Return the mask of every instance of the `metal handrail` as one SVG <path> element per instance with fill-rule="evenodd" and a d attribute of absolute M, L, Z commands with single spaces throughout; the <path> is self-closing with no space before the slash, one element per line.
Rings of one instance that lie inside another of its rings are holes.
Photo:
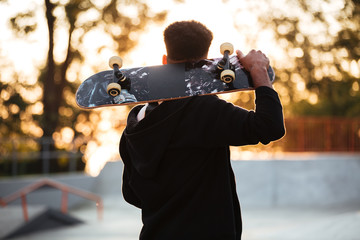
<path fill-rule="evenodd" d="M 25 221 L 29 221 L 27 206 L 26 195 L 44 186 L 49 186 L 58 189 L 62 192 L 61 209 L 62 213 L 66 214 L 68 211 L 68 193 L 74 194 L 86 199 L 96 202 L 97 209 L 98 215 L 98 220 L 102 220 L 103 210 L 103 203 L 102 199 L 98 195 L 79 189 L 55 181 L 47 178 L 45 178 L 29 185 L 7 196 L 0 199 L 0 205 L 5 208 L 9 203 L 19 198 L 21 199 L 24 219 Z"/>
<path fill-rule="evenodd" d="M 71 149 L 66 150 L 52 149 L 49 146 L 55 144 L 54 139 L 50 137 L 34 138 L 30 137 L 16 138 L 0 138 L 1 145 L 0 146 L 0 159 L 4 161 L 11 161 L 11 175 L 15 176 L 18 175 L 18 165 L 21 160 L 30 160 L 39 159 L 42 164 L 42 173 L 46 174 L 50 173 L 51 160 L 59 158 L 64 156 L 69 160 L 68 164 L 69 172 L 76 171 L 76 158 L 82 157 L 83 153 L 80 152 L 80 147 L 87 143 L 91 139 L 86 137 L 75 137 L 69 145 Z M 35 150 L 30 148 L 21 150 L 19 146 L 29 146 L 28 141 Z"/>

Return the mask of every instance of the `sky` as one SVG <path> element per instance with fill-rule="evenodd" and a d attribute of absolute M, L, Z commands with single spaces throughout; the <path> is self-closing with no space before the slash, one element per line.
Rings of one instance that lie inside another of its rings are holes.
<path fill-rule="evenodd" d="M 152 0 L 147 3 L 156 11 L 168 10 L 168 16 L 165 22 L 160 25 L 154 24 L 150 25 L 142 35 L 138 45 L 134 51 L 127 56 L 122 56 L 124 59 L 124 66 L 156 65 L 161 64 L 162 55 L 165 53 L 162 31 L 169 24 L 175 21 L 184 20 L 190 20 L 194 19 L 203 23 L 214 33 L 214 39 L 209 53 L 209 57 L 216 57 L 220 55 L 219 48 L 220 44 L 224 42 L 232 42 L 235 48 L 244 48 L 246 38 L 237 31 L 234 31 L 234 22 L 238 8 L 244 8 L 246 1 L 230 0 L 225 4 L 220 0 L 195 1 L 187 0 L 181 4 L 176 4 L 171 1 Z M 47 37 L 47 33 L 46 24 L 43 20 L 42 9 L 43 0 L 30 0 L 23 4 L 18 4 L 17 1 L 10 1 L 2 6 L 0 10 L 0 22 L 2 30 L 0 35 L 0 39 L 3 45 L 3 55 L 6 55 L 14 64 L 16 69 L 20 70 L 29 75 L 38 67 L 43 63 L 46 55 Z M 38 23 L 38 34 L 31 36 L 25 43 L 21 37 L 15 38 L 10 31 L 5 30 L 9 24 L 8 19 L 17 12 L 25 11 L 34 8 L 40 8 L 37 12 Z M 247 24 L 255 23 L 255 18 L 249 14 L 245 14 L 239 21 L 243 21 Z M 64 54 L 59 54 L 64 46 L 59 42 L 55 49 L 55 55 L 60 56 Z M 57 37 L 61 37 L 61 32 L 60 30 Z M 110 57 L 108 56 L 101 56 L 104 58 Z M 266 52 L 269 49 L 262 49 Z M 251 50 L 245 48 L 244 51 Z M 60 61 L 62 57 L 58 57 Z"/>
<path fill-rule="evenodd" d="M 165 52 L 162 33 L 165 27 L 174 21 L 194 19 L 203 23 L 214 33 L 214 39 L 210 48 L 209 57 L 216 57 L 220 56 L 219 47 L 222 42 L 231 42 L 236 49 L 241 49 L 245 54 L 253 48 L 260 49 L 272 59 L 284 59 L 280 46 L 276 43 L 270 30 L 259 30 L 255 13 L 247 10 L 253 3 L 249 0 L 184 0 L 184 3 L 177 4 L 172 1 L 154 0 L 147 0 L 148 4 L 155 12 L 168 11 L 168 18 L 161 24 L 150 24 L 142 34 L 138 45 L 132 52 L 125 56 L 121 56 L 124 61 L 124 67 L 130 67 L 161 64 L 162 57 Z M 16 70 L 20 70 L 28 77 L 28 81 L 32 82 L 36 81 L 36 71 L 44 64 L 47 48 L 47 29 L 43 14 L 43 0 L 22 0 L 20 5 L 20 0 L 15 0 L 0 4 L 0 21 L 1 31 L 0 38 L 2 50 L 0 54 L 10 59 Z M 15 37 L 8 29 L 9 24 L 8 19 L 17 12 L 23 12 L 29 9 L 39 9 L 36 13 L 38 29 L 37 34 L 33 34 L 25 41 L 20 37 Z M 328 12 L 327 17 L 331 24 L 329 29 L 322 29 L 310 27 L 311 21 L 308 16 L 302 16 L 304 31 L 312 31 L 321 38 L 321 31 L 337 32 L 339 27 L 333 19 L 334 13 L 343 6 L 343 0 L 325 2 L 320 0 L 313 0 L 313 7 Z M 85 75 L 91 72 L 87 64 L 104 65 L 104 69 L 108 68 L 106 61 L 115 53 L 108 51 L 99 56 L 96 51 L 92 52 L 93 45 L 99 38 L 94 34 L 88 42 L 89 55 L 81 68 Z M 294 16 L 299 13 L 293 9 L 286 9 L 285 0 L 272 1 L 266 6 L 259 6 L 258 12 L 266 12 L 268 9 L 259 9 L 265 7 L 282 8 Z M 66 41 L 57 41 L 55 47 L 55 55 L 59 61 L 63 61 Z M 245 41 L 248 34 L 257 35 L 256 42 L 251 46 Z M 54 39 L 60 39 L 65 35 L 60 29 Z M 240 26 L 242 31 L 236 30 L 235 25 Z M 105 2 L 102 0 L 92 0 L 96 2 Z"/>
<path fill-rule="evenodd" d="M 221 0 L 213 0 L 209 1 L 187 1 L 183 4 L 179 4 L 174 7 L 171 1 L 160 1 L 166 5 L 161 7 L 171 9 L 168 14 L 168 17 L 164 24 L 161 25 L 148 27 L 148 29 L 141 38 L 140 43 L 133 53 L 136 60 L 142 57 L 150 64 L 161 64 L 162 55 L 165 53 L 165 49 L 163 41 L 163 29 L 172 22 L 184 20 L 196 20 L 205 24 L 214 34 L 214 39 L 209 53 L 209 57 L 214 57 L 220 55 L 219 47 L 222 42 L 231 42 L 235 45 L 241 45 L 244 40 L 239 34 L 234 34 L 234 26 L 233 28 L 234 21 L 233 17 L 235 13 L 234 11 L 233 4 L 223 4 Z M 153 8 L 158 9 L 157 4 Z M 147 41 L 151 38 L 151 42 Z"/>

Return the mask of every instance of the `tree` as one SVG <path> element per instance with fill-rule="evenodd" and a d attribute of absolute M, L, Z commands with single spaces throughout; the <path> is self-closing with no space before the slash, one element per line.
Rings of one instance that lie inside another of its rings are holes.
<path fill-rule="evenodd" d="M 36 18 L 36 10 L 43 8 L 48 32 L 48 48 L 46 62 L 41 72 L 37 86 L 41 86 L 42 91 L 41 98 L 37 102 L 44 109 L 33 120 L 42 130 L 41 136 L 48 137 L 53 137 L 54 133 L 59 132 L 62 128 L 67 127 L 74 129 L 80 112 L 76 108 L 74 100 L 74 94 L 80 82 L 78 70 L 85 59 L 88 49 L 84 46 L 90 35 L 95 33 L 101 43 L 96 45 L 98 54 L 107 50 L 122 55 L 129 51 L 136 46 L 139 34 L 151 23 L 157 23 L 163 21 L 166 16 L 166 12 L 153 12 L 143 0 L 128 1 L 113 0 L 104 2 L 88 0 L 59 1 L 55 0 L 44 0 L 44 5 L 32 9 L 26 12 L 20 12 L 10 19 L 11 27 L 15 34 L 24 38 L 36 32 L 38 25 Z M 20 95 L 15 91 L 6 90 L 11 95 L 7 102 L 18 106 L 19 110 L 17 114 L 22 114 L 30 104 L 22 101 Z M 63 51 L 61 55 L 55 52 L 58 45 L 63 45 Z M 83 117 L 88 117 L 89 113 L 81 113 Z M 69 80 L 69 74 L 76 77 Z M 5 89 L 11 89 L 7 85 Z M 9 120 L 7 124 L 13 124 Z M 17 103 L 12 103 L 15 99 Z M 12 131 L 16 129 L 11 127 Z"/>
<path fill-rule="evenodd" d="M 287 114 L 300 115 L 356 116 L 360 116 L 360 94 L 359 89 L 360 49 L 359 45 L 360 35 L 358 30 L 360 26 L 360 1 L 343 0 L 335 1 L 319 1 L 301 0 L 293 1 L 285 0 L 281 2 L 256 1 L 251 3 L 253 13 L 257 13 L 257 19 L 263 32 L 268 33 L 264 36 L 271 37 L 277 44 L 272 56 L 278 59 L 272 62 L 277 74 L 277 80 L 276 87 L 286 105 L 285 109 Z M 263 40 L 259 34 L 254 35 L 248 40 L 255 43 Z"/>
<path fill-rule="evenodd" d="M 43 80 L 44 88 L 43 102 L 44 104 L 44 117 L 42 127 L 44 131 L 44 136 L 50 136 L 63 124 L 68 126 L 76 119 L 63 121 L 57 117 L 61 106 L 69 109 L 71 103 L 61 101 L 64 97 L 64 92 L 68 90 L 69 94 L 74 92 L 74 86 L 68 84 L 67 77 L 67 72 L 73 62 L 84 58 L 84 53 L 78 50 L 87 32 L 97 29 L 103 29 L 103 32 L 111 36 L 116 47 L 116 52 L 121 55 L 130 50 L 136 45 L 137 39 L 133 37 L 135 33 L 141 32 L 150 21 L 159 21 L 164 20 L 166 14 L 165 12 L 154 14 L 145 3 L 138 1 L 126 1 L 112 0 L 107 5 L 99 6 L 95 5 L 91 0 L 85 0 L 71 1 L 64 5 L 57 3 L 51 3 L 50 0 L 45 0 L 46 12 L 46 16 L 49 32 L 49 48 L 47 64 Z M 54 54 L 53 54 L 55 26 L 56 17 L 54 15 L 54 9 L 61 7 L 65 13 L 65 21 L 67 22 L 68 36 L 65 60 L 59 64 L 55 64 Z M 80 21 L 81 16 L 90 11 L 96 13 L 97 17 L 91 20 Z M 86 33 L 75 40 L 74 34 L 79 31 Z M 127 9 L 133 9 L 133 16 L 126 16 Z M 108 46 L 104 45 L 100 47 L 99 51 Z"/>

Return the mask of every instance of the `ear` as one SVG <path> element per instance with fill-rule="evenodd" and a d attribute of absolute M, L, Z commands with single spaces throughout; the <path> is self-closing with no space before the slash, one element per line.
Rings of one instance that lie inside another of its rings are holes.
<path fill-rule="evenodd" d="M 166 65 L 167 63 L 167 55 L 163 55 L 162 61 L 163 65 Z"/>

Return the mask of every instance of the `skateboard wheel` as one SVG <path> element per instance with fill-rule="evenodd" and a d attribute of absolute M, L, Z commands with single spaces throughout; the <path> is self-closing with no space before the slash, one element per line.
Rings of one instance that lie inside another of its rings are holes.
<path fill-rule="evenodd" d="M 222 44 L 221 43 L 220 50 L 221 54 L 224 55 L 225 53 L 225 51 L 229 51 L 229 55 L 230 55 L 234 52 L 234 48 L 232 44 L 227 42 Z"/>
<path fill-rule="evenodd" d="M 109 59 L 109 64 L 110 68 L 114 68 L 113 67 L 115 64 L 118 65 L 119 68 L 123 67 L 122 66 L 122 60 L 121 58 L 117 56 L 114 56 Z"/>
<path fill-rule="evenodd" d="M 114 97 L 119 95 L 121 91 L 121 86 L 117 83 L 110 83 L 107 87 L 107 92 L 109 95 Z"/>
<path fill-rule="evenodd" d="M 234 71 L 227 69 L 228 70 L 223 70 L 221 73 L 220 79 L 225 83 L 230 83 L 235 79 L 235 75 Z"/>

